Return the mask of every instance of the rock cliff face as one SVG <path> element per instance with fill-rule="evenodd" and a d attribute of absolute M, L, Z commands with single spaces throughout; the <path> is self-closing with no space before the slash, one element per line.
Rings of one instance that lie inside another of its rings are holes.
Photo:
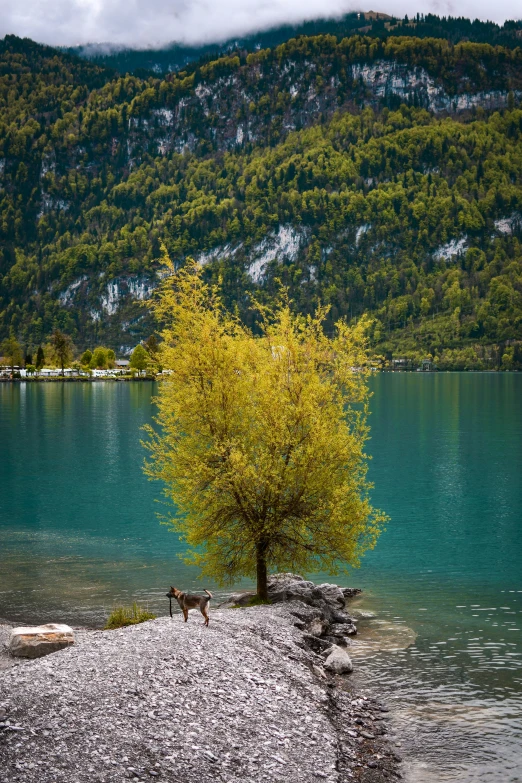
<path fill-rule="evenodd" d="M 206 144 L 209 150 L 230 151 L 249 147 L 253 144 L 269 144 L 275 140 L 279 141 L 291 132 L 326 120 L 339 110 L 350 110 L 355 107 L 407 103 L 421 106 L 437 114 L 457 114 L 480 106 L 487 110 L 504 108 L 508 101 L 508 89 L 465 89 L 466 79 L 462 80 L 458 90 L 450 93 L 443 81 L 430 75 L 424 67 L 383 59 L 372 62 L 354 61 L 340 71 L 330 62 L 288 57 L 277 64 L 271 63 L 271 72 L 260 63 L 238 67 L 225 76 L 216 78 L 213 72 L 201 77 L 196 87 L 165 107 L 155 108 L 129 119 L 127 132 L 126 155 L 130 165 L 139 163 L 147 144 L 161 157 L 171 152 L 196 151 Z M 514 99 L 522 97 L 522 90 L 514 89 Z"/>
<path fill-rule="evenodd" d="M 508 97 L 507 91 L 497 90 L 479 90 L 475 92 L 465 91 L 455 95 L 450 95 L 441 83 L 431 77 L 423 67 L 410 67 L 404 64 L 382 60 L 372 64 L 356 63 L 351 67 L 354 80 L 360 79 L 370 90 L 370 97 L 374 99 L 388 99 L 394 96 L 405 102 L 414 102 L 436 113 L 456 113 L 480 106 L 487 110 L 503 108 L 507 105 Z M 522 92 L 517 91 L 515 95 L 520 96 Z"/>
<path fill-rule="evenodd" d="M 179 614 L 117 631 L 78 632 L 75 646 L 36 661 L 16 661 L 0 678 L 0 783 L 80 783 L 158 780 L 180 783 L 287 781 L 291 783 L 347 783 L 354 780 L 375 783 L 399 776 L 396 755 L 386 740 L 381 707 L 354 689 L 345 678 L 324 673 L 323 659 L 304 644 L 294 613 L 313 609 L 305 604 L 291 601 L 284 604 L 212 612 L 209 629 L 191 616 L 186 625 Z M 332 671 L 348 671 L 331 665 Z"/>

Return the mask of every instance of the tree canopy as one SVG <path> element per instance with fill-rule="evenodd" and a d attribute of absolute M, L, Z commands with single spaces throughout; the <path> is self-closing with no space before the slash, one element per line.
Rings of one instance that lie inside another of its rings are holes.
<path fill-rule="evenodd" d="M 257 578 L 258 595 L 265 599 L 269 569 L 327 570 L 334 573 L 345 564 L 357 564 L 363 552 L 375 543 L 385 517 L 370 505 L 364 445 L 368 432 L 366 418 L 368 394 L 365 367 L 367 363 L 367 321 L 350 328 L 340 320 L 331 338 L 322 330 L 327 308 L 319 308 L 314 316 L 294 315 L 284 295 L 273 308 L 258 307 L 260 335 L 256 336 L 244 324 L 225 310 L 218 288 L 205 284 L 200 266 L 191 261 L 182 269 L 166 278 L 153 307 L 162 324 L 161 364 L 172 373 L 161 383 L 158 398 L 157 431 L 149 427 L 147 475 L 165 482 L 165 493 L 177 510 L 169 522 L 188 541 L 192 560 L 202 568 L 202 573 L 225 583 L 244 575 Z"/>

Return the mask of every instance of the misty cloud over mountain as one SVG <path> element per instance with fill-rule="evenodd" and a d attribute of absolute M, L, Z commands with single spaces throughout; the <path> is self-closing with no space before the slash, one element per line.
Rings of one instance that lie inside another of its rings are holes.
<path fill-rule="evenodd" d="M 366 10 L 370 7 L 354 0 L 266 0 L 261 3 L 257 0 L 1 0 L 0 35 L 14 34 L 48 44 L 70 46 L 89 43 L 108 43 L 121 46 L 154 47 L 175 41 L 189 45 L 221 41 L 255 32 L 286 23 L 293 24 L 322 17 L 335 17 L 351 11 Z M 440 15 L 463 16 L 502 23 L 507 19 L 518 19 L 522 17 L 522 5 L 520 0 L 500 0 L 493 4 L 483 0 L 372 0 L 370 8 L 399 17 L 430 12 Z"/>

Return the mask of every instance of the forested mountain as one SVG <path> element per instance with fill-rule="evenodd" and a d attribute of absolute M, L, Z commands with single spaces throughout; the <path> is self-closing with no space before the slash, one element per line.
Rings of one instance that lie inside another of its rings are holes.
<path fill-rule="evenodd" d="M 213 61 L 199 61 L 163 78 L 117 74 L 96 64 L 8 35 L 0 45 L 0 338 L 12 333 L 28 345 L 37 346 L 56 326 L 71 335 L 78 347 L 101 340 L 122 352 L 154 328 L 139 301 L 147 299 L 158 280 L 161 241 L 178 264 L 191 254 L 207 265 L 209 277 L 222 276 L 227 299 L 248 322 L 251 293 L 262 299 L 272 296 L 280 279 L 289 286 L 296 307 L 307 313 L 319 300 L 331 304 L 330 325 L 340 314 L 355 319 L 367 310 L 375 316 L 373 339 L 377 351 L 390 356 L 433 354 L 441 367 L 522 367 L 522 143 L 522 49 L 466 42 L 458 45 L 436 38 L 308 35 L 254 53 L 239 49 Z"/>
<path fill-rule="evenodd" d="M 175 43 L 160 49 L 133 49 L 96 44 L 69 48 L 68 52 L 87 58 L 97 64 L 114 69 L 121 73 L 139 73 L 145 71 L 157 73 L 167 73 L 181 69 L 194 60 L 214 59 L 239 48 L 249 52 L 262 48 L 274 48 L 292 38 L 303 36 L 334 35 L 339 39 L 357 34 L 385 39 L 394 36 L 414 35 L 418 38 L 440 38 L 454 44 L 467 41 L 514 48 L 521 45 L 522 33 L 522 21 L 508 21 L 502 26 L 489 21 L 471 20 L 461 17 L 441 17 L 431 14 L 419 14 L 411 18 L 398 19 L 381 13 L 369 12 L 365 13 L 349 13 L 340 18 L 311 20 L 297 25 L 283 25 L 248 36 L 219 43 L 211 43 L 198 46 L 189 46 Z"/>

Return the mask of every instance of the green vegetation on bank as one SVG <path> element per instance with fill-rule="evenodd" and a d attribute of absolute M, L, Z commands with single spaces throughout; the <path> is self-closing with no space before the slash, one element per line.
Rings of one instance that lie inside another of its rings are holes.
<path fill-rule="evenodd" d="M 92 350 L 87 349 L 77 356 L 70 337 L 56 329 L 49 343 L 38 346 L 36 354 L 36 364 L 33 365 L 33 352 L 24 352 L 20 343 L 13 337 L 7 338 L 0 343 L 0 366 L 9 367 L 13 372 L 15 368 L 24 368 L 31 374 L 45 368 L 60 368 L 63 376 L 65 366 L 85 372 L 96 370 L 113 370 L 118 364 L 114 350 L 100 345 Z M 131 353 L 128 363 L 129 370 L 142 372 L 148 370 L 153 374 L 161 370 L 158 360 L 158 344 L 155 335 L 151 335 L 144 345 L 138 344 Z"/>
<path fill-rule="evenodd" d="M 406 355 L 416 362 L 430 355 L 442 369 L 522 369 L 522 182 L 522 114 L 516 92 L 522 89 L 522 49 L 408 37 L 380 39 L 356 36 L 341 41 L 325 35 L 288 41 L 272 50 L 229 55 L 164 78 L 118 77 L 100 67 L 9 36 L 0 46 L 0 335 L 34 347 L 44 343 L 57 328 L 82 348 L 100 343 L 118 347 L 124 327 L 134 344 L 153 329 L 144 309 L 126 299 L 117 313 L 99 308 L 111 280 L 156 281 L 162 240 L 176 262 L 214 250 L 216 259 L 205 268 L 208 279 L 222 278 L 225 302 L 253 326 L 251 295 L 267 303 L 273 298 L 279 277 L 288 287 L 296 309 L 311 313 L 319 302 L 331 305 L 327 329 L 342 315 L 354 320 L 368 312 L 376 319 L 371 337 L 374 350 L 388 358 Z M 488 112 L 480 108 L 440 117 L 423 106 L 415 91 L 401 104 L 394 95 L 374 100 L 360 79 L 354 79 L 353 63 L 387 63 L 423 69 L 454 98 L 479 90 L 506 93 L 506 109 Z M 252 280 L 251 256 L 284 226 L 294 233 L 300 252 L 268 262 L 262 280 Z M 178 113 L 181 98 L 186 104 L 178 136 L 164 150 L 164 112 Z M 225 117 L 252 129 L 252 138 L 241 145 L 226 141 Z M 197 90 L 210 90 L 206 115 L 195 97 Z M 311 89 L 317 97 L 314 111 L 305 100 Z M 233 86 L 220 93 L 224 79 Z"/>
<path fill-rule="evenodd" d="M 115 607 L 108 618 L 104 630 L 112 630 L 144 622 L 150 620 L 156 619 L 156 615 L 153 614 L 144 609 L 134 602 L 131 607 Z"/>

